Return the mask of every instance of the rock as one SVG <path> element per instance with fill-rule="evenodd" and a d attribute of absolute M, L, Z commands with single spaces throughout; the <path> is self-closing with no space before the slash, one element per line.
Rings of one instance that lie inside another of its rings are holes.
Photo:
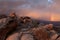
<path fill-rule="evenodd" d="M 5 40 L 18 40 L 18 35 L 20 34 L 17 33 L 15 33 L 11 35 Z"/>

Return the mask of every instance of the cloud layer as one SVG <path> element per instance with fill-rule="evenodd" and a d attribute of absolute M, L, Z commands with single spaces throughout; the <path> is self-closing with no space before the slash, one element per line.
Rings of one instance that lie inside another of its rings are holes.
<path fill-rule="evenodd" d="M 28 16 L 38 19 L 51 20 L 52 22 L 52 17 L 54 19 L 53 20 L 58 21 L 60 20 L 59 18 L 60 12 L 60 7 L 59 3 L 60 5 L 60 0 L 0 0 L 0 13 L 6 13 L 7 14 L 11 12 L 11 11 L 15 11 L 18 15 L 19 13 L 19 16 Z M 58 19 L 54 18 L 54 17 L 58 17 Z M 54 15 L 56 16 L 52 16 L 53 15 Z M 57 14 L 58 15 L 56 15 L 56 14 Z"/>

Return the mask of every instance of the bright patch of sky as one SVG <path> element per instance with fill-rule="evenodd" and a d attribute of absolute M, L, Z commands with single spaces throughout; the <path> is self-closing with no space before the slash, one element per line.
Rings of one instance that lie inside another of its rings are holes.
<path fill-rule="evenodd" d="M 52 0 L 48 0 L 48 2 L 52 3 L 53 1 Z"/>

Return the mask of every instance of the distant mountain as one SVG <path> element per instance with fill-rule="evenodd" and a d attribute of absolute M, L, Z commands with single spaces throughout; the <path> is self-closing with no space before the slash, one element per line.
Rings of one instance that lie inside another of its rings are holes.
<path fill-rule="evenodd" d="M 40 23 L 49 24 L 53 24 L 55 26 L 60 26 L 60 21 L 49 21 L 39 20 Z"/>

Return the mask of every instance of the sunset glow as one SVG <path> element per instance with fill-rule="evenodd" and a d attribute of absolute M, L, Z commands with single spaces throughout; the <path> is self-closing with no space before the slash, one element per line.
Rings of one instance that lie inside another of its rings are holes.
<path fill-rule="evenodd" d="M 54 14 L 52 14 L 51 17 L 51 21 L 60 21 L 60 17 L 59 19 L 60 15 Z"/>
<path fill-rule="evenodd" d="M 17 12 L 15 13 L 21 16 L 29 16 L 33 18 L 46 20 L 51 21 L 60 21 L 60 17 L 59 19 L 60 15 L 60 0 L 7 0 L 9 1 L 5 0 L 0 0 L 0 14 L 4 14 L 2 13 L 8 14 L 12 11 L 13 11 Z"/>

